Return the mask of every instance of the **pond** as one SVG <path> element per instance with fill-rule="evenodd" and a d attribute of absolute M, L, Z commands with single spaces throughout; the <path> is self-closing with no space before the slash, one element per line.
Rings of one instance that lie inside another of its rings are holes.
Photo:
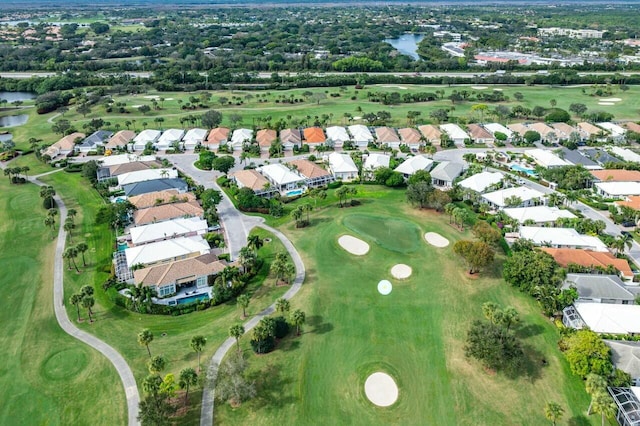
<path fill-rule="evenodd" d="M 417 53 L 418 48 L 418 44 L 423 40 L 425 36 L 421 34 L 416 34 L 406 33 L 397 38 L 391 39 L 384 39 L 383 41 L 390 44 L 397 50 L 401 53 L 409 56 L 416 60 L 420 59 Z"/>
<path fill-rule="evenodd" d="M 29 116 L 26 114 L 22 114 L 20 115 L 16 115 L 0 117 L 0 127 L 13 127 L 22 125 L 27 123 Z"/>
<path fill-rule="evenodd" d="M 21 101 L 30 100 L 35 98 L 38 96 L 34 93 L 28 92 L 12 92 L 0 91 L 0 99 L 5 99 L 10 104 L 15 101 Z"/>
<path fill-rule="evenodd" d="M 12 134 L 10 133 L 2 133 L 4 134 L 0 134 L 0 143 L 7 141 L 13 140 L 12 139 Z"/>

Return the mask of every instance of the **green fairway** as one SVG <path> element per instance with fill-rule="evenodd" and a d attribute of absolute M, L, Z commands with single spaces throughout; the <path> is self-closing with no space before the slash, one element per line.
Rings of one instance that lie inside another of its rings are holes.
<path fill-rule="evenodd" d="M 3 402 L 0 411 L 0 424 L 13 425 L 101 425 L 123 424 L 126 420 L 126 409 L 122 385 L 116 372 L 108 361 L 94 350 L 64 333 L 59 327 L 54 316 L 52 281 L 54 245 L 51 231 L 45 228 L 43 221 L 46 213 L 40 206 L 39 189 L 34 185 L 9 185 L 6 178 L 0 181 L 0 190 L 3 194 L 0 207 L 0 267 L 2 271 L 2 284 L 0 288 L 0 322 L 3 326 L 0 335 L 0 356 L 3 360 L 0 369 L 0 397 Z"/>
<path fill-rule="evenodd" d="M 421 243 L 420 239 L 420 229 L 413 223 L 403 219 L 370 215 L 356 214 L 351 214 L 344 217 L 343 222 L 344 226 L 360 235 L 372 240 L 380 246 L 388 250 L 401 253 L 410 253 L 416 251 Z"/>
<path fill-rule="evenodd" d="M 539 313 L 539 307 L 529 298 L 509 288 L 500 277 L 499 259 L 495 267 L 470 280 L 450 247 L 438 250 L 419 239 L 417 248 L 407 254 L 375 243 L 367 255 L 351 258 L 334 242 L 339 235 L 351 232 L 354 222 L 364 238 L 373 238 L 390 243 L 367 225 L 377 226 L 390 216 L 403 224 L 394 226 L 393 238 L 411 239 L 425 231 L 437 231 L 452 243 L 464 236 L 449 224 L 446 215 L 410 209 L 403 200 L 403 193 L 378 188 L 376 196 L 365 198 L 361 207 L 342 209 L 331 207 L 315 212 L 311 227 L 299 230 L 288 224 L 285 230 L 302 253 L 309 273 L 302 290 L 292 301 L 292 309 L 302 308 L 308 315 L 303 335 L 284 339 L 274 353 L 257 357 L 248 349 L 248 338 L 243 341 L 252 376 L 257 381 L 258 397 L 234 410 L 225 404 L 217 404 L 216 423 L 231 424 L 498 425 L 499 424 L 545 425 L 544 406 L 549 401 L 559 402 L 566 411 L 565 418 L 578 424 L 592 424 L 584 415 L 589 400 L 580 379 L 571 375 L 563 356 L 557 349 L 558 330 Z M 511 381 L 500 374 L 488 374 L 477 362 L 468 360 L 463 352 L 465 334 L 472 321 L 482 317 L 481 306 L 485 301 L 514 306 L 520 313 L 523 322 L 517 333 L 524 340 L 528 361 L 522 377 Z M 399 400 L 389 408 L 374 407 L 366 398 L 363 386 L 368 375 L 379 370 L 392 375 L 399 388 Z M 390 267 L 404 262 L 413 268 L 413 276 L 401 281 L 391 279 Z M 377 284 L 382 279 L 391 280 L 394 290 L 386 297 L 377 292 Z M 376 193 L 376 187 L 368 187 L 368 194 Z"/>

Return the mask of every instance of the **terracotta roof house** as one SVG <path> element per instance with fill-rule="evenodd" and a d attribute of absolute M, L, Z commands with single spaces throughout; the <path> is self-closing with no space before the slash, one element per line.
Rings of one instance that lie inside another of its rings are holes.
<path fill-rule="evenodd" d="M 293 129 L 284 129 L 280 131 L 280 139 L 282 143 L 285 150 L 292 150 L 294 146 L 300 147 L 302 138 L 301 135 L 300 130 L 292 128 Z"/>
<path fill-rule="evenodd" d="M 507 125 L 507 128 L 513 132 L 518 134 L 523 137 L 525 133 L 529 130 L 530 130 L 527 126 L 521 123 L 513 123 Z"/>
<path fill-rule="evenodd" d="M 325 134 L 321 127 L 310 127 L 309 128 L 305 128 L 303 132 L 304 134 L 305 143 L 310 145 L 314 145 L 323 144 L 326 140 Z"/>
<path fill-rule="evenodd" d="M 470 138 L 474 143 L 487 144 L 493 144 L 495 141 L 494 135 L 479 124 L 472 123 L 467 126 L 469 132 Z"/>
<path fill-rule="evenodd" d="M 221 272 L 227 265 L 226 261 L 220 260 L 213 254 L 209 253 L 195 257 L 137 270 L 134 273 L 134 284 L 154 288 L 158 297 L 163 297 L 170 296 L 176 293 L 179 287 L 192 286 L 195 284 L 196 288 L 203 288 L 208 287 L 209 277 L 214 276 Z"/>
<path fill-rule="evenodd" d="M 576 133 L 579 135 L 579 131 L 575 128 L 566 123 L 559 122 L 561 123 L 552 123 L 551 126 L 555 131 L 558 139 L 569 139 L 572 133 Z"/>
<path fill-rule="evenodd" d="M 594 176 L 594 180 L 598 182 L 640 182 L 640 171 L 633 170 L 613 169 L 606 169 L 602 170 L 591 170 L 590 173 Z"/>
<path fill-rule="evenodd" d="M 627 128 L 627 130 L 637 133 L 640 133 L 640 124 L 638 124 L 634 122 L 628 122 L 623 125 Z"/>
<path fill-rule="evenodd" d="M 640 196 L 635 195 L 631 195 L 626 197 L 625 200 L 621 201 L 616 201 L 613 203 L 620 207 L 625 206 L 636 210 L 640 210 Z"/>
<path fill-rule="evenodd" d="M 248 188 L 254 191 L 255 195 L 269 197 L 277 193 L 276 189 L 271 187 L 271 185 L 265 177 L 257 171 L 253 169 L 248 169 L 246 170 L 241 170 L 231 173 L 230 176 L 236 183 L 239 188 Z"/>
<path fill-rule="evenodd" d="M 587 122 L 581 122 L 577 124 L 578 131 L 582 134 L 585 139 L 598 138 L 598 140 L 606 138 L 607 132 L 603 129 L 592 124 Z"/>
<path fill-rule="evenodd" d="M 306 185 L 309 187 L 314 187 L 325 186 L 329 183 L 335 180 L 334 176 L 329 172 L 311 161 L 304 159 L 300 159 L 289 162 L 289 164 L 295 168 L 301 176 L 306 177 Z"/>
<path fill-rule="evenodd" d="M 128 198 L 128 201 L 138 209 L 143 209 L 164 204 L 167 204 L 181 202 L 196 202 L 196 198 L 195 195 L 189 192 L 181 193 L 175 189 L 170 189 L 168 190 L 146 193 Z"/>
<path fill-rule="evenodd" d="M 105 149 L 114 149 L 120 147 L 126 147 L 136 136 L 136 132 L 129 130 L 121 130 L 114 134 L 108 141 L 105 145 Z"/>
<path fill-rule="evenodd" d="M 417 150 L 420 146 L 422 138 L 421 133 L 417 129 L 408 127 L 406 128 L 402 128 L 398 130 L 401 140 L 402 144 L 407 145 L 411 149 Z"/>
<path fill-rule="evenodd" d="M 262 129 L 257 132 L 256 136 L 256 140 L 260 147 L 261 151 L 265 151 L 268 152 L 271 146 L 277 139 L 277 134 L 275 130 L 269 129 Z"/>
<path fill-rule="evenodd" d="M 218 149 L 220 145 L 225 145 L 228 141 L 230 130 L 229 128 L 219 127 L 211 130 L 208 135 L 204 144 L 208 146 L 213 149 Z"/>
<path fill-rule="evenodd" d="M 197 201 L 193 201 L 189 202 L 185 202 L 159 205 L 134 211 L 133 216 L 133 221 L 136 226 L 165 221 L 181 217 L 197 217 L 202 218 L 204 213 L 203 209 Z"/>
<path fill-rule="evenodd" d="M 75 132 L 60 139 L 60 140 L 46 148 L 42 154 L 47 155 L 52 159 L 53 159 L 60 155 L 67 155 L 73 151 L 75 146 L 75 141 L 84 139 L 87 136 L 83 133 Z"/>
<path fill-rule="evenodd" d="M 417 127 L 424 137 L 426 141 L 434 145 L 440 145 L 442 132 L 437 126 L 433 125 L 422 125 Z"/>
<path fill-rule="evenodd" d="M 627 260 L 617 258 L 612 254 L 608 252 L 601 252 L 579 249 L 540 247 L 541 250 L 551 255 L 560 266 L 565 267 L 571 264 L 574 264 L 586 267 L 601 267 L 605 268 L 611 265 L 620 272 L 625 279 L 633 279 L 633 273 L 629 265 Z"/>
<path fill-rule="evenodd" d="M 386 145 L 390 147 L 390 148 L 398 149 L 401 141 L 399 136 L 395 129 L 388 127 L 384 126 L 375 128 L 376 138 L 378 145 Z"/>
<path fill-rule="evenodd" d="M 542 140 L 552 142 L 558 139 L 555 129 L 542 122 L 536 122 L 528 125 L 529 129 L 538 132 L 541 136 Z"/>

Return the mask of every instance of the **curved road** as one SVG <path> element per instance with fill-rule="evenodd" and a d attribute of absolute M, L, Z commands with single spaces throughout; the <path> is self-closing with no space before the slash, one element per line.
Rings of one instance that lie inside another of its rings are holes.
<path fill-rule="evenodd" d="M 53 283 L 54 293 L 54 309 L 56 318 L 60 326 L 66 333 L 97 350 L 111 362 L 118 372 L 124 387 L 128 413 L 128 424 L 131 426 L 139 424 L 137 418 L 140 398 L 136 382 L 130 367 L 120 353 L 112 347 L 96 337 L 76 327 L 68 316 L 64 304 L 64 267 L 62 255 L 64 251 L 67 234 L 63 227 L 64 222 L 67 215 L 67 208 L 59 196 L 54 197 L 59 209 L 59 219 L 60 223 L 54 261 L 54 279 Z M 28 180 L 40 186 L 46 185 L 36 179 L 43 175 L 38 175 Z"/>

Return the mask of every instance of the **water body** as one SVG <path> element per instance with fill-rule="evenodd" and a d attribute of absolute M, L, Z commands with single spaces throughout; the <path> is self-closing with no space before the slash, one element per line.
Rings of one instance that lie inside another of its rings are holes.
<path fill-rule="evenodd" d="M 4 133 L 6 134 L 0 134 L 0 143 L 7 141 L 13 140 L 12 139 L 12 134 L 8 133 Z"/>
<path fill-rule="evenodd" d="M 6 99 L 9 104 L 15 101 L 22 101 L 34 99 L 37 95 L 33 93 L 29 92 L 0 92 L 0 99 Z"/>
<path fill-rule="evenodd" d="M 407 33 L 400 36 L 400 37 L 392 39 L 386 39 L 382 41 L 390 44 L 397 50 L 401 53 L 409 56 L 418 61 L 419 57 L 417 53 L 418 48 L 418 44 L 424 39 L 424 35 L 420 34 L 411 34 Z"/>
<path fill-rule="evenodd" d="M 18 126 L 23 125 L 28 121 L 29 116 L 26 114 L 22 114 L 20 115 L 16 115 L 10 116 L 0 117 L 0 127 L 14 127 Z"/>

